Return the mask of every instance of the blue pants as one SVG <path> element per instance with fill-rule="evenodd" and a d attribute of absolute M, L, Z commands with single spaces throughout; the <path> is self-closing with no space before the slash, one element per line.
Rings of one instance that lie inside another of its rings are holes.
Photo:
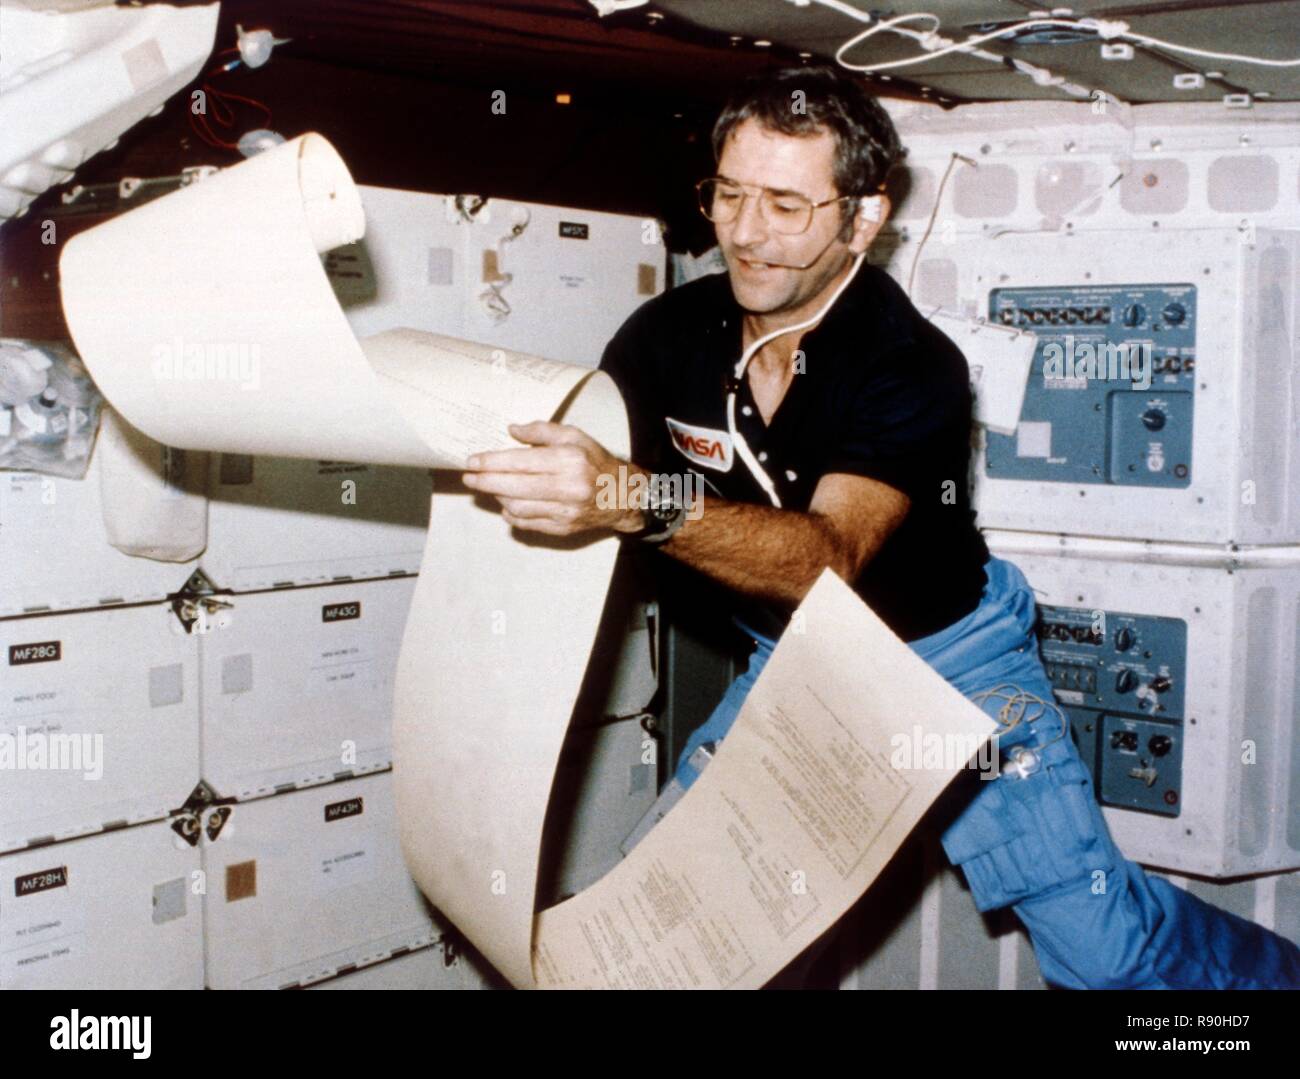
<path fill-rule="evenodd" d="M 1091 780 L 1058 710 L 1032 708 L 1023 722 L 999 733 L 998 752 L 1019 764 L 991 781 L 964 774 L 957 782 L 975 780 L 971 801 L 941 837 L 948 859 L 963 870 L 979 911 L 1012 906 L 1031 938 L 1043 978 L 1056 985 L 1073 988 L 1300 988 L 1300 948 L 1281 937 L 1146 873 L 1116 849 L 1093 793 Z M 1009 683 L 1050 703 L 1055 698 L 1036 651 L 1034 595 L 1017 566 L 993 557 L 985 566 L 987 581 L 980 604 L 971 614 L 937 633 L 910 643 L 914 651 L 965 696 Z M 680 759 L 677 777 L 688 788 L 697 774 L 684 763 L 699 744 L 723 740 L 776 643 L 750 630 L 756 645 L 746 672 L 734 681 L 708 720 L 690 737 Z M 992 698 L 976 702 L 995 718 L 1004 700 Z"/>

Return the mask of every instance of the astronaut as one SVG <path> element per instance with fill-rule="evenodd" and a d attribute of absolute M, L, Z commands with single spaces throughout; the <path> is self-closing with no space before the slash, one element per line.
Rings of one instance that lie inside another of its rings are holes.
<path fill-rule="evenodd" d="M 748 666 L 686 746 L 675 778 L 689 787 L 694 749 L 721 742 L 797 605 L 826 566 L 832 568 L 926 663 L 999 722 L 1000 775 L 989 782 L 963 774 L 951 791 L 964 804 L 941 836 L 946 855 L 962 869 L 980 911 L 1010 906 L 1029 932 L 1044 979 L 1063 987 L 1300 987 L 1300 948 L 1145 872 L 1116 849 L 1036 651 L 1034 595 L 1013 563 L 988 555 L 966 491 L 972 403 L 966 362 L 956 345 L 924 319 L 891 278 L 864 258 L 891 207 L 883 184 L 903 153 L 886 111 L 852 80 L 831 68 L 803 67 L 765 74 L 747 82 L 722 111 L 712 134 L 718 173 L 699 184 L 700 208 L 713 223 L 727 272 L 688 283 L 644 303 L 609 342 L 600 365 L 617 383 L 629 412 L 633 463 L 620 461 L 576 427 L 539 421 L 509 428 L 522 447 L 474 455 L 466 486 L 499 499 L 504 518 L 518 529 L 560 536 L 603 530 L 651 547 L 721 583 L 734 601 L 730 613 L 754 643 Z M 596 491 L 622 466 L 653 478 L 688 473 L 702 478 L 703 506 L 683 504 L 681 484 L 651 484 L 648 505 L 610 506 Z"/>

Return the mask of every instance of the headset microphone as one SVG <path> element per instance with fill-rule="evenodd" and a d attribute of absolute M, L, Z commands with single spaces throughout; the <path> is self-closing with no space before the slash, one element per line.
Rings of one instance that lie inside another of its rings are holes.
<path fill-rule="evenodd" d="M 767 266 L 800 270 L 806 269 L 817 263 L 837 238 L 833 236 L 812 260 L 803 264 L 789 264 L 774 262 L 767 260 L 754 260 L 760 261 Z"/>
<path fill-rule="evenodd" d="M 812 260 L 802 264 L 790 264 L 775 262 L 768 260 L 756 260 L 767 266 L 800 270 L 805 270 L 817 263 L 837 237 L 833 237 Z M 857 212 L 874 221 L 880 221 L 880 206 L 877 198 L 863 200 L 860 204 Z"/>

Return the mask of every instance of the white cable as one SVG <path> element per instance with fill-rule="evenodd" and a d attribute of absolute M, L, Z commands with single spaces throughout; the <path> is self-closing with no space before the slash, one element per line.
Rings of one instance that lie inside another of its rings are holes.
<path fill-rule="evenodd" d="M 909 272 L 906 293 L 910 300 L 913 293 L 915 277 L 921 254 L 931 234 L 941 206 L 943 194 L 954 167 L 959 160 L 972 167 L 978 168 L 978 163 L 972 159 L 953 151 L 935 196 L 935 202 L 923 234 L 918 243 Z"/>
<path fill-rule="evenodd" d="M 758 339 L 745 350 L 734 368 L 733 377 L 737 384 L 744 378 L 748 364 L 754 355 L 769 342 L 780 336 L 810 327 L 821 320 L 856 276 L 867 256 L 864 252 L 856 256 L 853 267 L 828 300 L 816 314 L 805 321 L 773 331 Z M 728 429 L 735 451 L 767 495 L 775 508 L 781 508 L 781 503 L 775 485 L 754 454 L 748 443 L 737 429 L 735 421 L 735 409 L 736 393 L 734 389 L 728 392 L 726 405 Z"/>
<path fill-rule="evenodd" d="M 847 70 L 866 73 L 909 64 L 957 51 L 998 64 L 1004 64 L 1008 58 L 974 46 L 979 42 L 973 38 L 959 44 L 936 33 L 940 21 L 930 13 L 911 13 L 886 20 L 850 39 L 840 46 L 835 55 L 836 62 Z M 858 44 L 880 31 L 887 29 L 899 35 L 912 37 L 930 51 L 928 55 L 895 62 L 870 65 L 855 65 L 844 60 L 844 54 Z M 1068 81 L 1046 69 L 1016 59 L 1011 61 L 1015 70 L 1032 78 L 1040 86 L 1053 86 L 1076 97 L 1091 99 L 1094 93 L 1090 88 Z M 870 16 L 837 0 L 816 0 L 844 14 L 849 14 L 858 21 L 871 22 Z M 919 18 L 934 20 L 934 27 L 924 33 L 905 28 L 900 24 Z M 981 41 L 1006 33 L 1006 28 L 977 40 Z"/>
<path fill-rule="evenodd" d="M 975 45 L 1020 27 L 1051 23 L 1054 19 L 1032 19 L 984 36 L 957 42 L 938 34 L 939 18 L 927 12 L 914 12 L 887 19 L 853 37 L 836 49 L 835 60 L 845 71 L 866 73 L 904 66 L 959 51 L 994 64 L 1005 64 L 1006 57 Z M 877 64 L 852 64 L 844 59 L 844 54 L 880 30 L 886 30 L 915 40 L 931 51 L 927 55 Z M 1040 86 L 1054 86 L 1076 98 L 1092 98 L 1094 91 L 1022 60 L 1013 61 L 1013 69 L 1031 78 Z M 810 0 L 858 21 L 870 24 L 872 16 L 839 0 Z M 1125 24 L 1092 19 L 1097 25 L 1091 28 L 1103 36 L 1117 35 Z M 935 26 L 925 32 L 909 29 L 901 24 L 918 18 L 931 18 Z M 1075 26 L 1075 22 L 1055 19 L 1064 26 Z M 800 0 L 789 0 L 798 6 L 807 6 Z"/>
<path fill-rule="evenodd" d="M 861 32 L 841 45 L 836 51 L 835 58 L 837 63 L 849 70 L 864 72 L 882 69 L 884 65 L 853 65 L 843 59 L 843 54 L 862 42 L 884 30 L 891 30 L 900 35 L 911 37 L 924 45 L 928 42 L 949 41 L 937 37 L 936 33 L 940 23 L 937 17 L 924 13 L 912 13 L 891 18 Z M 924 33 L 900 28 L 902 23 L 926 18 L 930 19 L 934 22 L 932 28 Z M 892 66 L 902 66 L 914 60 L 894 61 Z"/>
<path fill-rule="evenodd" d="M 737 429 L 735 419 L 735 411 L 736 393 L 728 392 L 726 403 L 728 430 L 731 435 L 733 448 L 762 488 L 774 507 L 780 510 L 781 502 L 773 481 L 757 460 L 747 442 Z"/>
<path fill-rule="evenodd" d="M 1300 58 L 1285 60 L 1277 60 L 1232 53 L 1219 52 L 1180 45 L 1160 39 L 1128 30 L 1126 24 L 1119 24 L 1126 27 L 1121 35 L 1129 40 L 1191 55 L 1216 60 L 1226 60 L 1271 67 L 1291 67 L 1300 66 Z M 1082 19 L 1080 25 L 1095 29 L 1091 24 L 1103 22 L 1102 20 Z"/>
<path fill-rule="evenodd" d="M 1057 19 L 1032 19 L 1013 24 L 985 34 L 972 36 L 958 42 L 932 34 L 919 36 L 922 45 L 929 50 L 924 54 L 899 60 L 867 65 L 847 65 L 839 56 L 846 48 L 837 51 L 837 60 L 848 69 L 863 72 L 876 72 L 923 63 L 957 51 L 974 53 L 977 46 L 1023 28 L 1034 26 L 1059 26 L 1075 29 L 1081 28 L 1081 21 Z M 984 53 L 985 57 L 993 57 L 999 62 L 1003 62 L 1006 58 L 997 54 Z M 881 29 L 885 29 L 888 25 L 882 24 Z M 943 47 L 934 47 L 941 43 Z"/>
<path fill-rule="evenodd" d="M 1122 39 L 1214 60 L 1227 60 L 1272 67 L 1300 67 L 1300 59 L 1278 60 L 1240 54 L 1219 52 L 1180 45 L 1134 31 L 1123 20 L 1038 18 L 1024 20 L 981 35 L 974 35 L 959 42 L 944 38 L 933 31 L 923 33 L 901 28 L 900 23 L 921 18 L 933 19 L 936 30 L 940 23 L 938 17 L 929 13 L 911 13 L 879 22 L 869 30 L 855 36 L 837 50 L 835 60 L 846 69 L 864 73 L 888 70 L 925 62 L 956 51 L 970 52 L 1001 62 L 1004 58 L 996 54 L 976 52 L 975 47 L 983 43 L 1026 28 L 1055 26 L 1092 31 L 1104 40 Z M 850 64 L 843 60 L 843 53 L 878 32 L 886 29 L 916 39 L 927 51 L 923 54 L 899 60 L 867 65 Z M 812 0 L 862 23 L 872 23 L 873 16 L 839 0 Z"/>

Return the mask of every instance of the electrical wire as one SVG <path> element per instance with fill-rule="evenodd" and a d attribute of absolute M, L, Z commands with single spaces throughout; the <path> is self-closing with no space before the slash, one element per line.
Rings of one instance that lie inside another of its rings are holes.
<path fill-rule="evenodd" d="M 924 232 L 918 244 L 909 273 L 906 292 L 909 298 L 912 296 L 916 271 L 922 251 L 931 233 L 941 205 L 944 190 L 954 167 L 958 160 L 977 168 L 978 162 L 954 151 L 939 185 L 934 204 Z"/>
<path fill-rule="evenodd" d="M 231 103 L 236 102 L 251 106 L 264 115 L 264 122 L 259 126 L 271 128 L 272 110 L 262 102 L 247 96 L 220 90 L 209 80 L 225 75 L 241 64 L 240 59 L 215 66 L 208 72 L 200 89 L 204 96 L 205 103 L 213 121 L 223 129 L 235 129 L 235 110 Z M 190 109 L 190 124 L 196 135 L 208 145 L 218 149 L 239 152 L 238 141 L 228 141 L 215 132 L 209 123 L 208 111 L 197 113 Z M 231 47 L 217 54 L 218 58 L 239 52 L 238 47 Z"/>
<path fill-rule="evenodd" d="M 969 51 L 986 42 L 1028 28 L 1058 27 L 1095 32 L 1100 39 L 1108 41 L 1119 39 L 1209 59 L 1230 61 L 1282 68 L 1300 66 L 1300 58 L 1283 60 L 1207 50 L 1182 45 L 1132 30 L 1123 20 L 1043 18 L 1031 18 L 957 41 L 943 37 L 937 33 L 939 18 L 931 13 L 911 13 L 880 22 L 846 42 L 837 52 L 836 60 L 848 69 L 867 73 L 894 69 L 935 59 L 956 51 Z M 928 50 L 914 57 L 868 65 L 851 65 L 842 60 L 842 53 L 884 29 L 914 37 Z M 863 22 L 871 22 L 874 17 L 838 0 L 811 0 Z M 934 22 L 934 29 L 924 34 L 894 29 L 902 23 L 926 17 Z"/>
<path fill-rule="evenodd" d="M 797 324 L 777 329 L 759 338 L 744 350 L 734 369 L 732 383 L 727 393 L 726 406 L 728 429 L 734 449 L 764 491 L 775 508 L 781 509 L 781 502 L 774 483 L 754 454 L 746 439 L 738 430 L 735 419 L 735 404 L 740 382 L 745 376 L 747 367 L 752 357 L 768 343 L 778 337 L 813 326 L 821 320 L 856 276 L 866 259 L 866 252 L 856 255 L 850 271 L 818 312 L 808 319 Z"/>
<path fill-rule="evenodd" d="M 1147 35 L 1129 31 L 1126 24 L 1121 22 L 1109 24 L 1123 26 L 1124 30 L 1121 36 L 1138 43 L 1208 59 L 1233 61 L 1261 66 L 1286 68 L 1300 66 L 1300 58 L 1285 60 L 1278 60 L 1241 54 L 1221 52 L 1180 45 Z M 1082 19 L 1080 25 L 1091 24 L 1106 25 L 1105 20 Z M 1095 26 L 1089 25 L 1085 27 L 1094 30 Z M 1108 35 L 1099 32 L 1100 36 L 1107 37 Z"/>
<path fill-rule="evenodd" d="M 1076 97 L 1091 98 L 1099 93 L 1117 104 L 1122 102 L 1103 91 L 1083 86 L 1020 58 L 1004 56 L 978 47 L 984 43 L 1029 28 L 1061 27 L 1095 33 L 1102 41 L 1124 41 L 1217 61 L 1231 61 L 1268 67 L 1285 68 L 1300 66 L 1300 59 L 1276 59 L 1208 50 L 1182 45 L 1135 31 L 1125 21 L 1090 18 L 1069 19 L 1050 17 L 1030 18 L 958 41 L 938 34 L 940 19 L 932 13 L 918 11 L 882 20 L 841 0 L 788 0 L 796 6 L 806 7 L 814 2 L 869 26 L 842 44 L 835 53 L 836 62 L 847 70 L 865 74 L 873 74 L 927 62 L 955 52 L 959 52 L 1006 66 L 1033 79 L 1040 86 L 1057 88 Z M 843 59 L 847 52 L 876 34 L 886 30 L 915 40 L 927 51 L 905 59 L 867 64 L 855 64 Z M 928 19 L 933 25 L 925 32 L 908 28 L 903 24 Z"/>
<path fill-rule="evenodd" d="M 1023 723 L 1033 724 L 1050 712 L 1055 713 L 1060 722 L 1060 728 L 1056 734 L 1036 748 L 1041 750 L 1070 734 L 1070 724 L 1064 713 L 1054 701 L 1050 702 L 1012 683 L 1006 682 L 985 690 L 970 694 L 968 699 L 982 707 L 987 701 L 1000 699 L 1003 703 L 993 717 L 1000 726 L 999 735 L 1005 734 L 1017 728 Z M 1038 706 L 1036 711 L 1029 713 L 1034 706 Z"/>
<path fill-rule="evenodd" d="M 881 21 L 843 44 L 836 52 L 835 59 L 844 69 L 864 73 L 870 73 L 934 58 L 952 51 L 961 51 L 972 56 L 1009 67 L 1032 78 L 1039 85 L 1056 87 L 1076 97 L 1090 98 L 1101 91 L 1080 85 L 1019 58 L 1011 58 L 976 47 L 980 42 L 1007 33 L 1006 27 L 996 33 L 958 43 L 939 35 L 937 29 L 940 24 L 937 17 L 928 13 L 910 13 Z M 844 54 L 858 44 L 883 30 L 912 38 L 931 51 L 918 57 L 869 65 L 852 64 L 844 59 Z M 862 22 L 871 23 L 871 16 L 837 0 L 817 0 Z M 902 23 L 928 18 L 934 24 L 929 31 L 921 32 L 904 27 Z"/>

